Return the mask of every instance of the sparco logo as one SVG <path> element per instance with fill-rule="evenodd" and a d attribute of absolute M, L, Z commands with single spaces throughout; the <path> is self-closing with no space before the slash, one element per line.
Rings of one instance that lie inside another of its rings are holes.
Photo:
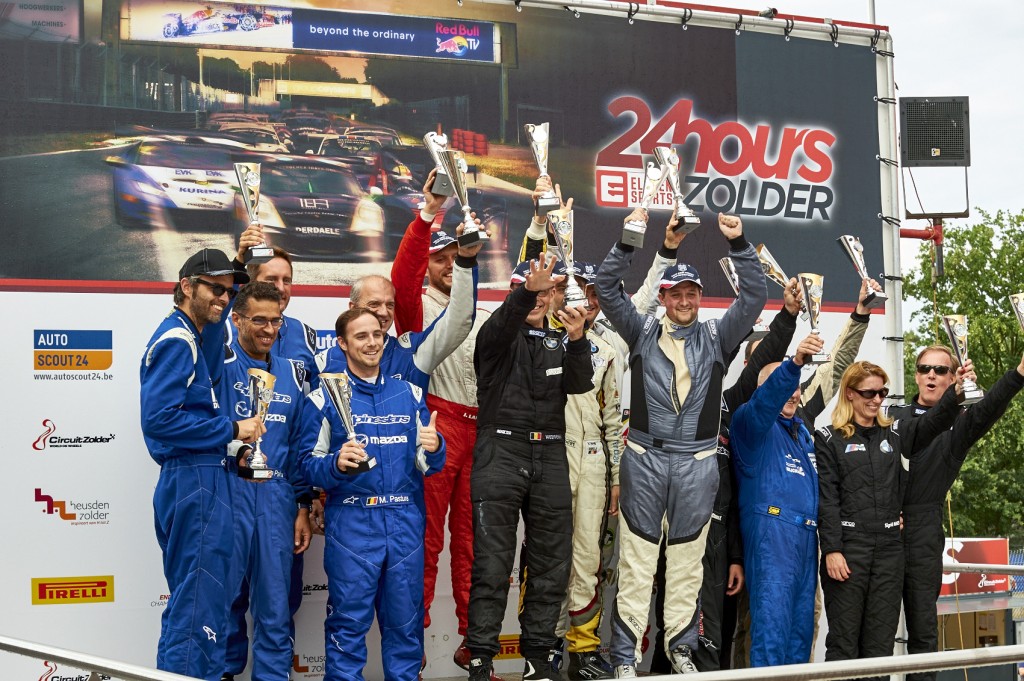
<path fill-rule="evenodd" d="M 59 667 L 56 663 L 49 661 L 44 661 L 43 663 L 46 669 L 40 677 L 38 681 L 92 681 L 93 679 L 108 680 L 113 677 L 97 673 L 93 674 L 71 670 L 59 671 Z"/>
<path fill-rule="evenodd" d="M 61 520 L 68 521 L 73 525 L 87 525 L 109 524 L 110 504 L 101 500 L 85 501 L 75 501 L 55 500 L 52 496 L 43 493 L 42 488 L 35 488 L 35 501 L 45 505 L 43 512 L 49 515 L 58 515 Z"/>
<path fill-rule="evenodd" d="M 83 435 L 61 436 L 56 435 L 57 429 L 53 421 L 44 418 L 41 424 L 45 430 L 35 439 L 32 446 L 36 451 L 42 451 L 48 448 L 79 448 L 91 444 L 106 444 L 115 439 L 115 434 L 103 435 Z"/>
<path fill-rule="evenodd" d="M 693 135 L 697 141 L 692 174 L 679 178 L 691 188 L 684 201 L 693 209 L 761 216 L 783 216 L 790 219 L 830 220 L 829 210 L 835 202 L 834 192 L 829 184 L 835 166 L 830 152 L 837 139 L 831 131 L 814 128 L 776 127 L 764 124 L 753 125 L 736 121 L 723 121 L 716 124 L 693 115 L 694 101 L 679 99 L 657 120 L 648 102 L 637 96 L 620 96 L 607 105 L 611 115 L 633 121 L 632 125 L 597 154 L 596 183 L 599 206 L 624 207 L 638 204 L 643 187 L 644 165 L 641 154 L 651 155 L 656 146 L 682 147 Z M 672 204 L 671 188 L 666 184 L 653 205 L 669 208 Z"/>

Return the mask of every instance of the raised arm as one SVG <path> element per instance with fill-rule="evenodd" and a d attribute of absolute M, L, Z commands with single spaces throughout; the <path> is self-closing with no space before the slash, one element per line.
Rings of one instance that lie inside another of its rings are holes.
<path fill-rule="evenodd" d="M 754 247 L 748 243 L 743 234 L 742 223 L 738 217 L 719 214 L 719 228 L 730 244 L 730 257 L 733 261 L 739 280 L 739 294 L 737 300 L 732 303 L 719 322 L 721 350 L 724 356 L 729 356 L 749 333 L 764 307 L 767 300 L 767 289 L 764 275 Z"/>
<path fill-rule="evenodd" d="M 857 307 L 844 326 L 832 349 L 830 361 L 818 366 L 814 374 L 802 386 L 801 404 L 809 417 L 816 419 L 831 401 L 839 387 L 842 376 L 856 358 L 870 320 L 870 312 L 863 302 L 868 293 L 869 285 L 868 281 L 862 281 Z M 878 283 L 871 280 L 870 285 L 873 290 L 882 290 Z"/>
<path fill-rule="evenodd" d="M 396 303 L 394 320 L 396 329 L 399 335 L 408 331 L 421 331 L 423 327 L 422 302 L 422 286 L 428 263 L 431 226 L 436 215 L 443 207 L 446 197 L 430 193 L 436 173 L 435 168 L 429 174 L 423 188 L 424 206 L 408 226 L 398 249 L 391 273 L 391 280 L 395 288 Z"/>
<path fill-rule="evenodd" d="M 954 383 L 949 386 L 936 405 L 925 414 L 919 417 L 894 422 L 892 426 L 893 430 L 898 432 L 903 443 L 903 455 L 913 463 L 924 453 L 926 447 L 941 433 L 950 429 L 959 414 L 959 403 L 962 396 L 958 388 L 959 383 Z"/>
<path fill-rule="evenodd" d="M 631 349 L 639 339 L 647 316 L 639 312 L 621 288 L 620 283 L 629 269 L 633 258 L 634 247 L 617 242 L 612 248 L 599 269 L 595 284 L 602 310 L 614 329 Z M 643 219 L 647 212 L 637 209 L 627 217 L 627 221 L 638 215 L 638 211 L 643 213 L 637 217 Z"/>
<path fill-rule="evenodd" d="M 458 255 L 452 271 L 452 287 L 449 305 L 426 330 L 418 334 L 413 334 L 415 347 L 413 358 L 416 367 L 426 374 L 430 373 L 460 345 L 464 342 L 472 329 L 476 311 L 478 271 L 475 252 L 472 256 Z"/>
<path fill-rule="evenodd" d="M 987 433 L 994 424 L 1004 413 L 1009 403 L 1024 387 L 1024 357 L 1021 364 L 1004 374 L 988 391 L 982 400 L 968 408 L 956 421 L 953 426 L 951 447 L 942 453 L 960 464 L 964 461 L 971 446 Z"/>
<path fill-rule="evenodd" d="M 738 465 L 745 467 L 757 467 L 761 463 L 759 457 L 764 451 L 763 443 L 785 404 L 793 394 L 799 385 L 800 367 L 792 360 L 786 360 L 776 368 L 762 385 L 755 390 L 750 400 L 740 406 L 733 417 L 730 427 L 730 435 L 733 445 L 733 451 Z"/>
<path fill-rule="evenodd" d="M 678 248 L 686 235 L 675 231 L 674 227 L 679 223 L 673 212 L 673 216 L 666 228 L 666 234 L 662 245 L 657 252 L 653 263 L 640 287 L 631 297 L 634 307 L 642 314 L 655 314 L 658 306 L 656 294 L 660 280 L 666 269 L 676 263 Z"/>

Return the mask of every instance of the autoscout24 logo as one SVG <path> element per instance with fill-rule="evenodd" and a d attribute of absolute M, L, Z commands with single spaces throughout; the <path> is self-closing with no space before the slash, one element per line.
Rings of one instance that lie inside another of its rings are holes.
<path fill-rule="evenodd" d="M 658 118 L 642 96 L 619 96 L 608 105 L 609 114 L 633 122 L 597 154 L 595 183 L 598 205 L 612 207 L 636 206 L 642 194 L 645 172 L 642 154 L 651 155 L 657 146 L 670 146 L 678 150 L 695 137 L 698 145 L 680 172 L 685 203 L 695 211 L 725 212 L 762 217 L 778 216 L 789 219 L 829 221 L 836 199 L 831 183 L 834 167 L 832 152 L 838 137 L 827 129 L 780 126 L 726 120 L 716 124 L 694 115 L 694 101 L 680 98 Z M 667 209 L 673 205 L 671 186 L 666 182 L 652 204 Z"/>
<path fill-rule="evenodd" d="M 72 330 L 62 329 L 52 330 L 44 329 L 33 331 L 33 366 L 36 380 L 69 380 L 104 381 L 113 379 L 113 374 L 106 371 L 112 364 L 112 330 Z"/>
<path fill-rule="evenodd" d="M 69 435 L 59 434 L 56 424 L 51 419 L 43 419 L 41 423 L 42 429 L 39 435 L 34 441 L 32 446 L 35 451 L 42 451 L 48 448 L 80 448 L 86 445 L 110 443 L 115 438 L 115 434 L 90 434 L 86 435 L 76 434 Z"/>
<path fill-rule="evenodd" d="M 85 603 L 114 602 L 114 579 L 112 575 L 101 576 L 55 577 L 31 578 L 32 600 L 32 605 L 76 604 Z"/>
<path fill-rule="evenodd" d="M 44 505 L 43 512 L 49 515 L 55 515 L 62 520 L 74 525 L 105 525 L 110 523 L 110 503 L 99 500 L 90 500 L 82 501 L 54 499 L 51 495 L 43 493 L 42 488 L 35 488 L 35 501 Z"/>

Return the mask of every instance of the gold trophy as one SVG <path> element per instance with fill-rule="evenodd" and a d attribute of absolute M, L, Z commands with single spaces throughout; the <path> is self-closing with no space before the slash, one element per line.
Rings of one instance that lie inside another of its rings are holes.
<path fill-rule="evenodd" d="M 1008 296 L 1011 306 L 1023 330 L 1024 328 L 1024 293 L 1019 293 Z"/>
<path fill-rule="evenodd" d="M 968 328 L 966 315 L 943 315 L 943 325 L 960 365 L 963 366 L 968 356 Z M 984 397 L 984 392 L 973 380 L 965 378 L 963 382 L 963 399 L 961 404 L 968 405 L 976 403 Z"/>
<path fill-rule="evenodd" d="M 681 189 L 680 166 L 680 159 L 674 149 L 667 147 L 655 147 L 654 152 L 657 162 L 664 168 L 668 167 L 667 178 L 673 197 L 673 209 L 674 217 L 679 221 L 673 231 L 679 233 L 688 234 L 700 226 L 700 220 L 694 212 L 685 202 L 685 198 Z"/>
<path fill-rule="evenodd" d="M 649 161 L 646 167 L 644 179 L 644 184 L 640 200 L 636 206 L 647 211 L 653 202 L 666 178 L 669 170 L 668 166 L 660 165 Z M 621 243 L 642 249 L 647 223 L 637 220 L 627 220 L 624 225 L 621 238 Z"/>
<path fill-rule="evenodd" d="M 260 187 L 261 181 L 261 163 L 234 163 L 234 167 L 239 184 L 239 189 L 243 204 L 250 224 L 259 224 Z M 270 261 L 274 256 L 272 248 L 263 243 L 258 245 L 249 247 L 245 255 L 245 264 L 262 264 Z"/>
<path fill-rule="evenodd" d="M 550 224 L 555 240 L 555 248 L 567 271 L 567 285 L 564 297 L 564 307 L 588 308 L 587 297 L 576 281 L 574 274 L 574 235 L 573 210 L 559 210 L 547 213 L 547 218 Z"/>
<path fill-rule="evenodd" d="M 450 149 L 446 149 L 438 153 L 445 171 L 451 181 L 454 193 L 462 208 L 463 214 L 463 233 L 457 238 L 460 246 L 470 246 L 475 244 L 480 240 L 488 238 L 486 232 L 480 231 L 472 216 L 472 211 L 468 201 L 468 190 L 465 174 L 468 169 L 461 153 Z"/>
<path fill-rule="evenodd" d="M 352 397 L 352 391 L 351 380 L 347 373 L 341 372 L 339 373 L 323 373 L 319 375 L 323 390 L 337 411 L 347 434 L 348 441 L 360 443 L 365 446 L 368 442 L 367 436 L 356 433 L 351 403 Z M 376 457 L 369 457 L 354 468 L 346 468 L 342 472 L 346 474 L 355 474 L 368 471 L 377 465 Z"/>
<path fill-rule="evenodd" d="M 775 283 L 784 289 L 788 286 L 789 279 L 786 275 L 777 261 L 768 250 L 763 243 L 756 246 L 757 255 L 766 278 Z M 808 315 L 805 296 L 804 301 L 801 301 L 801 319 L 808 320 Z"/>
<path fill-rule="evenodd" d="M 541 177 L 548 176 L 549 142 L 549 123 L 545 122 L 541 124 L 524 124 L 524 130 Z M 548 189 L 538 198 L 536 208 L 536 215 L 543 216 L 560 208 L 560 200 L 553 190 Z"/>
<path fill-rule="evenodd" d="M 738 297 L 740 291 L 739 278 L 732 260 L 730 257 L 723 257 L 718 261 L 726 277 L 736 296 Z M 752 328 L 751 333 L 743 340 L 750 341 L 757 341 L 762 339 L 768 334 L 768 327 L 761 323 L 756 323 Z"/>
<path fill-rule="evenodd" d="M 864 259 L 864 249 L 858 237 L 844 234 L 836 239 L 851 260 L 859 276 L 866 281 L 870 279 Z M 867 288 L 868 292 L 863 304 L 869 309 L 882 306 L 889 300 L 884 293 L 877 292 L 869 284 Z"/>
<path fill-rule="evenodd" d="M 265 422 L 274 394 L 273 388 L 277 378 L 267 371 L 254 368 L 249 368 L 248 373 L 248 393 L 250 404 L 250 414 L 258 418 L 261 422 Z M 255 442 L 246 459 L 247 467 L 239 467 L 238 472 L 240 477 L 258 480 L 265 480 L 273 477 L 274 471 L 267 466 L 267 459 L 261 448 L 262 435 Z"/>
<path fill-rule="evenodd" d="M 811 334 L 820 335 L 818 324 L 820 314 L 823 291 L 823 275 L 808 273 L 799 273 L 797 278 L 802 288 L 811 327 Z M 825 353 L 813 354 L 807 364 L 822 364 L 831 361 L 830 354 Z"/>
<path fill-rule="evenodd" d="M 441 196 L 452 196 L 454 192 L 450 178 L 444 168 L 440 158 L 440 153 L 448 149 L 448 140 L 446 135 L 433 132 L 428 132 L 423 139 L 424 146 L 428 151 L 434 161 L 437 172 L 430 193 Z"/>

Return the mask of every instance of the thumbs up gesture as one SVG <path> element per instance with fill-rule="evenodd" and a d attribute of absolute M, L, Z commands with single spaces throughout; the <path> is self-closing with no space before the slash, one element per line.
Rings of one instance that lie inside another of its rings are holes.
<path fill-rule="evenodd" d="M 419 426 L 419 438 L 420 444 L 425 451 L 432 453 L 436 452 L 440 446 L 440 438 L 436 429 L 437 411 L 431 413 L 429 423 L 425 426 Z"/>

